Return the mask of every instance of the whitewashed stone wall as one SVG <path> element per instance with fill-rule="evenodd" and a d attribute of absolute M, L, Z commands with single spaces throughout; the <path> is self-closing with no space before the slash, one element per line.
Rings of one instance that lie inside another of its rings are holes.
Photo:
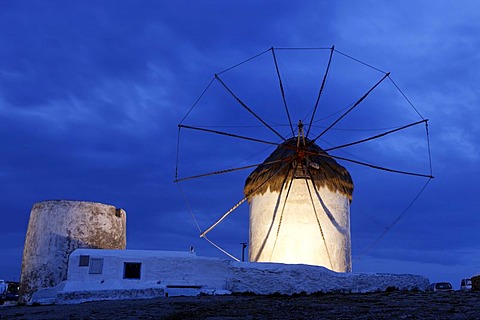
<path fill-rule="evenodd" d="M 78 248 L 126 249 L 126 214 L 124 210 L 117 209 L 113 206 L 99 203 L 76 201 L 57 200 L 59 201 L 47 201 L 34 204 L 31 213 L 24 247 L 20 285 L 21 301 L 28 302 L 33 292 L 40 288 L 53 287 L 66 279 L 69 254 Z"/>
<path fill-rule="evenodd" d="M 350 200 L 345 196 L 337 192 L 333 192 L 326 188 L 319 188 L 318 196 L 313 185 L 309 180 L 309 186 L 313 200 L 313 204 L 309 195 L 306 180 L 295 178 L 282 216 L 282 212 L 287 190 L 283 190 L 280 201 L 278 192 L 268 192 L 262 195 L 254 195 L 250 202 L 250 213 L 249 258 L 250 262 L 277 262 L 293 264 L 303 264 L 323 266 L 338 272 L 350 272 L 352 268 L 351 263 L 350 208 Z M 323 240 L 319 225 L 321 226 L 325 242 Z"/>
<path fill-rule="evenodd" d="M 298 293 L 335 292 L 354 293 L 384 291 L 392 289 L 405 290 L 426 290 L 429 284 L 428 279 L 422 276 L 407 274 L 374 274 L 338 273 L 319 266 L 295 264 L 238 262 L 215 258 L 197 256 L 193 253 L 187 252 L 132 250 L 111 250 L 77 249 L 70 256 L 67 280 L 52 288 L 42 289 L 33 294 L 33 301 L 42 304 L 58 303 L 63 304 L 102 300 L 135 299 L 180 295 L 191 296 L 202 294 L 224 294 L 239 293 L 272 294 L 277 293 L 289 295 Z M 103 259 L 103 267 L 100 273 L 91 274 L 88 266 L 80 266 L 80 256 L 87 256 L 91 259 Z M 141 276 L 137 279 L 126 279 L 124 275 L 124 262 L 141 262 Z"/>

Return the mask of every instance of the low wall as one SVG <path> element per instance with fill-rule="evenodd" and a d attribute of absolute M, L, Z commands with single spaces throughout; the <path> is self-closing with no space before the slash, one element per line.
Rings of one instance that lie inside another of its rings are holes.
<path fill-rule="evenodd" d="M 422 276 L 407 274 L 376 274 L 338 273 L 319 266 L 272 263 L 261 263 L 239 262 L 215 258 L 199 257 L 192 253 L 182 252 L 154 251 L 78 249 L 71 254 L 69 264 L 68 279 L 54 288 L 39 291 L 33 295 L 33 302 L 42 303 L 78 303 L 86 301 L 149 298 L 162 296 L 212 294 L 249 293 L 258 294 L 282 294 L 289 295 L 302 293 L 329 292 L 362 293 L 392 290 L 426 290 L 430 281 Z M 103 259 L 103 269 L 101 273 L 90 274 L 88 267 L 79 266 L 79 257 L 88 255 L 92 259 Z M 123 272 L 124 264 L 133 261 L 141 263 L 141 277 L 137 279 L 125 279 Z"/>

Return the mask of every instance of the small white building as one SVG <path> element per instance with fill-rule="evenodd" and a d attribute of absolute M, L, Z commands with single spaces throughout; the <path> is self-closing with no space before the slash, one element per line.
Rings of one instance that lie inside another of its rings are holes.
<path fill-rule="evenodd" d="M 339 291 L 344 292 L 366 292 L 383 291 L 390 287 L 395 287 L 401 290 L 427 289 L 429 282 L 426 277 L 414 275 L 337 273 L 319 266 L 272 263 L 261 263 L 239 262 L 215 258 L 201 257 L 192 252 L 130 250 L 77 249 L 71 253 L 69 258 L 67 279 L 54 287 L 41 289 L 35 292 L 30 303 L 51 304 L 51 303 L 64 304 L 103 300 L 137 299 L 174 296 L 193 296 L 201 294 L 222 294 L 239 293 L 272 294 L 277 293 L 289 295 L 302 292 L 306 293 Z"/>

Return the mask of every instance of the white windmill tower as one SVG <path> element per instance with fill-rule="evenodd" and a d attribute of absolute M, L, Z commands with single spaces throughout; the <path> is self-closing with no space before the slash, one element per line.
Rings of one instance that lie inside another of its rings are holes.
<path fill-rule="evenodd" d="M 340 165 L 316 144 L 304 137 L 302 124 L 300 121 L 298 130 L 299 134 L 283 143 L 259 166 L 249 175 L 246 181 L 244 191 L 249 200 L 250 208 L 249 239 L 249 260 L 253 262 L 276 262 L 325 266 L 334 271 L 343 272 L 351 271 L 350 203 L 352 198 L 353 186 L 352 178 L 346 169 Z"/>

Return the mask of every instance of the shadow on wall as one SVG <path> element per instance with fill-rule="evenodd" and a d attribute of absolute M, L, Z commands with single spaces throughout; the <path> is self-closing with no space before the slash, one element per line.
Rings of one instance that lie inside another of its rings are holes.
<path fill-rule="evenodd" d="M 69 254 L 77 248 L 108 249 L 126 249 L 126 214 L 124 210 L 115 208 L 114 206 L 97 203 L 81 201 L 53 200 L 34 204 L 31 211 L 24 247 L 20 285 L 20 303 L 29 303 L 33 293 L 41 288 L 46 288 L 55 286 L 66 279 Z"/>
<path fill-rule="evenodd" d="M 50 234 L 51 246 L 49 247 L 48 254 L 30 257 L 27 261 L 22 261 L 22 270 L 19 293 L 20 296 L 19 303 L 28 303 L 33 293 L 41 288 L 53 287 L 67 279 L 68 264 L 69 254 L 78 248 L 86 248 L 99 249 L 99 246 L 92 246 L 85 242 L 74 239 L 70 237 L 57 234 Z"/>

